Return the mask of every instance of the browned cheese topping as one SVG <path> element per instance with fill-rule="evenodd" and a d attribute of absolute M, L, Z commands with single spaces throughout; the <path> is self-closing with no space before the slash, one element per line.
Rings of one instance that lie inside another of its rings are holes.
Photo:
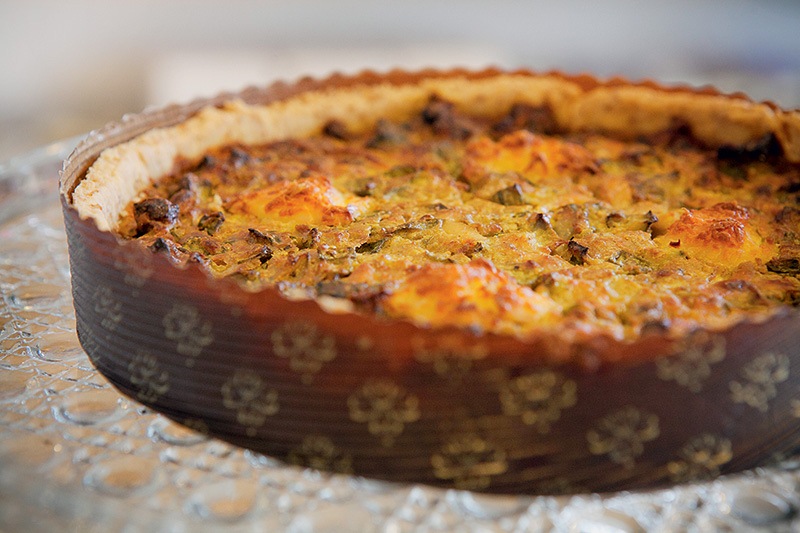
<path fill-rule="evenodd" d="M 274 142 L 260 146 L 227 146 L 211 151 L 196 165 L 182 164 L 176 173 L 153 183 L 125 212 L 120 232 L 181 262 L 200 262 L 215 276 L 232 276 L 254 291 L 269 285 L 287 293 L 348 299 L 357 311 L 433 327 L 452 326 L 523 337 L 544 331 L 571 330 L 577 336 L 603 334 L 626 340 L 654 330 L 682 334 L 697 327 L 722 328 L 749 317 L 763 317 L 800 302 L 800 169 L 780 161 L 773 140 L 743 149 L 707 150 L 677 130 L 631 143 L 595 133 L 559 134 L 549 110 L 518 105 L 499 120 L 476 119 L 455 111 L 451 103 L 433 98 L 418 117 L 401 124 L 381 121 L 369 133 L 354 135 L 337 122 L 329 123 L 319 137 Z"/>

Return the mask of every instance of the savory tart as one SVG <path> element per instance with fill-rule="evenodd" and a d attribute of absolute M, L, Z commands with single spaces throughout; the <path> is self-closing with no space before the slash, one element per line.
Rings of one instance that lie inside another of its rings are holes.
<path fill-rule="evenodd" d="M 276 86 L 163 111 L 111 129 L 74 153 L 62 180 L 79 335 L 94 363 L 121 389 L 184 423 L 294 463 L 391 479 L 501 492 L 610 489 L 686 480 L 745 468 L 800 441 L 792 419 L 798 408 L 779 391 L 791 390 L 791 364 L 800 365 L 797 307 L 800 303 L 800 114 L 714 92 L 547 74 L 490 71 L 373 75 Z M 720 404 L 720 410 L 688 423 L 682 413 L 710 403 Z M 774 424 L 765 429 L 763 413 L 769 411 Z"/>

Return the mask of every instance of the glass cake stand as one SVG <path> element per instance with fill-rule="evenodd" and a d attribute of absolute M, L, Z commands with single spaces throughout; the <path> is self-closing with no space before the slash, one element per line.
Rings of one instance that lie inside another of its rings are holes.
<path fill-rule="evenodd" d="M 0 531 L 202 531 L 206 530 L 320 532 L 545 532 L 800 531 L 800 456 L 776 458 L 771 466 L 699 484 L 683 485 L 657 491 L 543 496 L 494 496 L 415 485 L 401 485 L 299 469 L 188 430 L 118 393 L 93 367 L 77 341 L 71 298 L 68 257 L 57 191 L 58 169 L 78 140 L 50 145 L 0 165 Z"/>

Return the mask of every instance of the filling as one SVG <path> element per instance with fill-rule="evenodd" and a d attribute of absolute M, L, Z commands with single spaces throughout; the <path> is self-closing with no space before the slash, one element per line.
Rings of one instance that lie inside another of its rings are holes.
<path fill-rule="evenodd" d="M 198 164 L 178 163 L 176 172 L 152 183 L 123 213 L 119 233 L 179 262 L 200 262 L 212 275 L 233 277 L 252 291 L 271 286 L 295 297 L 333 297 L 348 301 L 355 311 L 437 327 L 452 325 L 477 331 L 521 336 L 568 328 L 580 335 L 606 334 L 625 341 L 654 330 L 681 335 L 697 327 L 722 328 L 749 317 L 767 316 L 784 307 L 800 305 L 800 168 L 781 161 L 773 138 L 745 149 L 705 149 L 678 128 L 647 139 L 625 141 L 597 133 L 560 133 L 549 109 L 517 105 L 497 120 L 480 119 L 458 112 L 450 102 L 433 97 L 419 115 L 404 123 L 379 121 L 372 130 L 355 135 L 338 122 L 329 122 L 319 136 L 274 142 L 257 146 L 224 146 L 209 152 Z"/>

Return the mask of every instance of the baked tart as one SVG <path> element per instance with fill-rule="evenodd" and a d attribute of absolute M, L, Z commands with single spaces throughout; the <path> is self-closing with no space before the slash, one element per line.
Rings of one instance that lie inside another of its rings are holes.
<path fill-rule="evenodd" d="M 488 70 L 373 74 L 280 84 L 136 115 L 91 135 L 66 162 L 60 186 L 69 243 L 78 334 L 93 363 L 120 390 L 185 425 L 297 465 L 390 480 L 500 493 L 540 493 L 617 490 L 694 480 L 747 469 L 798 447 L 800 404 L 794 397 L 800 353 L 800 113 L 716 91 L 555 74 Z"/>

